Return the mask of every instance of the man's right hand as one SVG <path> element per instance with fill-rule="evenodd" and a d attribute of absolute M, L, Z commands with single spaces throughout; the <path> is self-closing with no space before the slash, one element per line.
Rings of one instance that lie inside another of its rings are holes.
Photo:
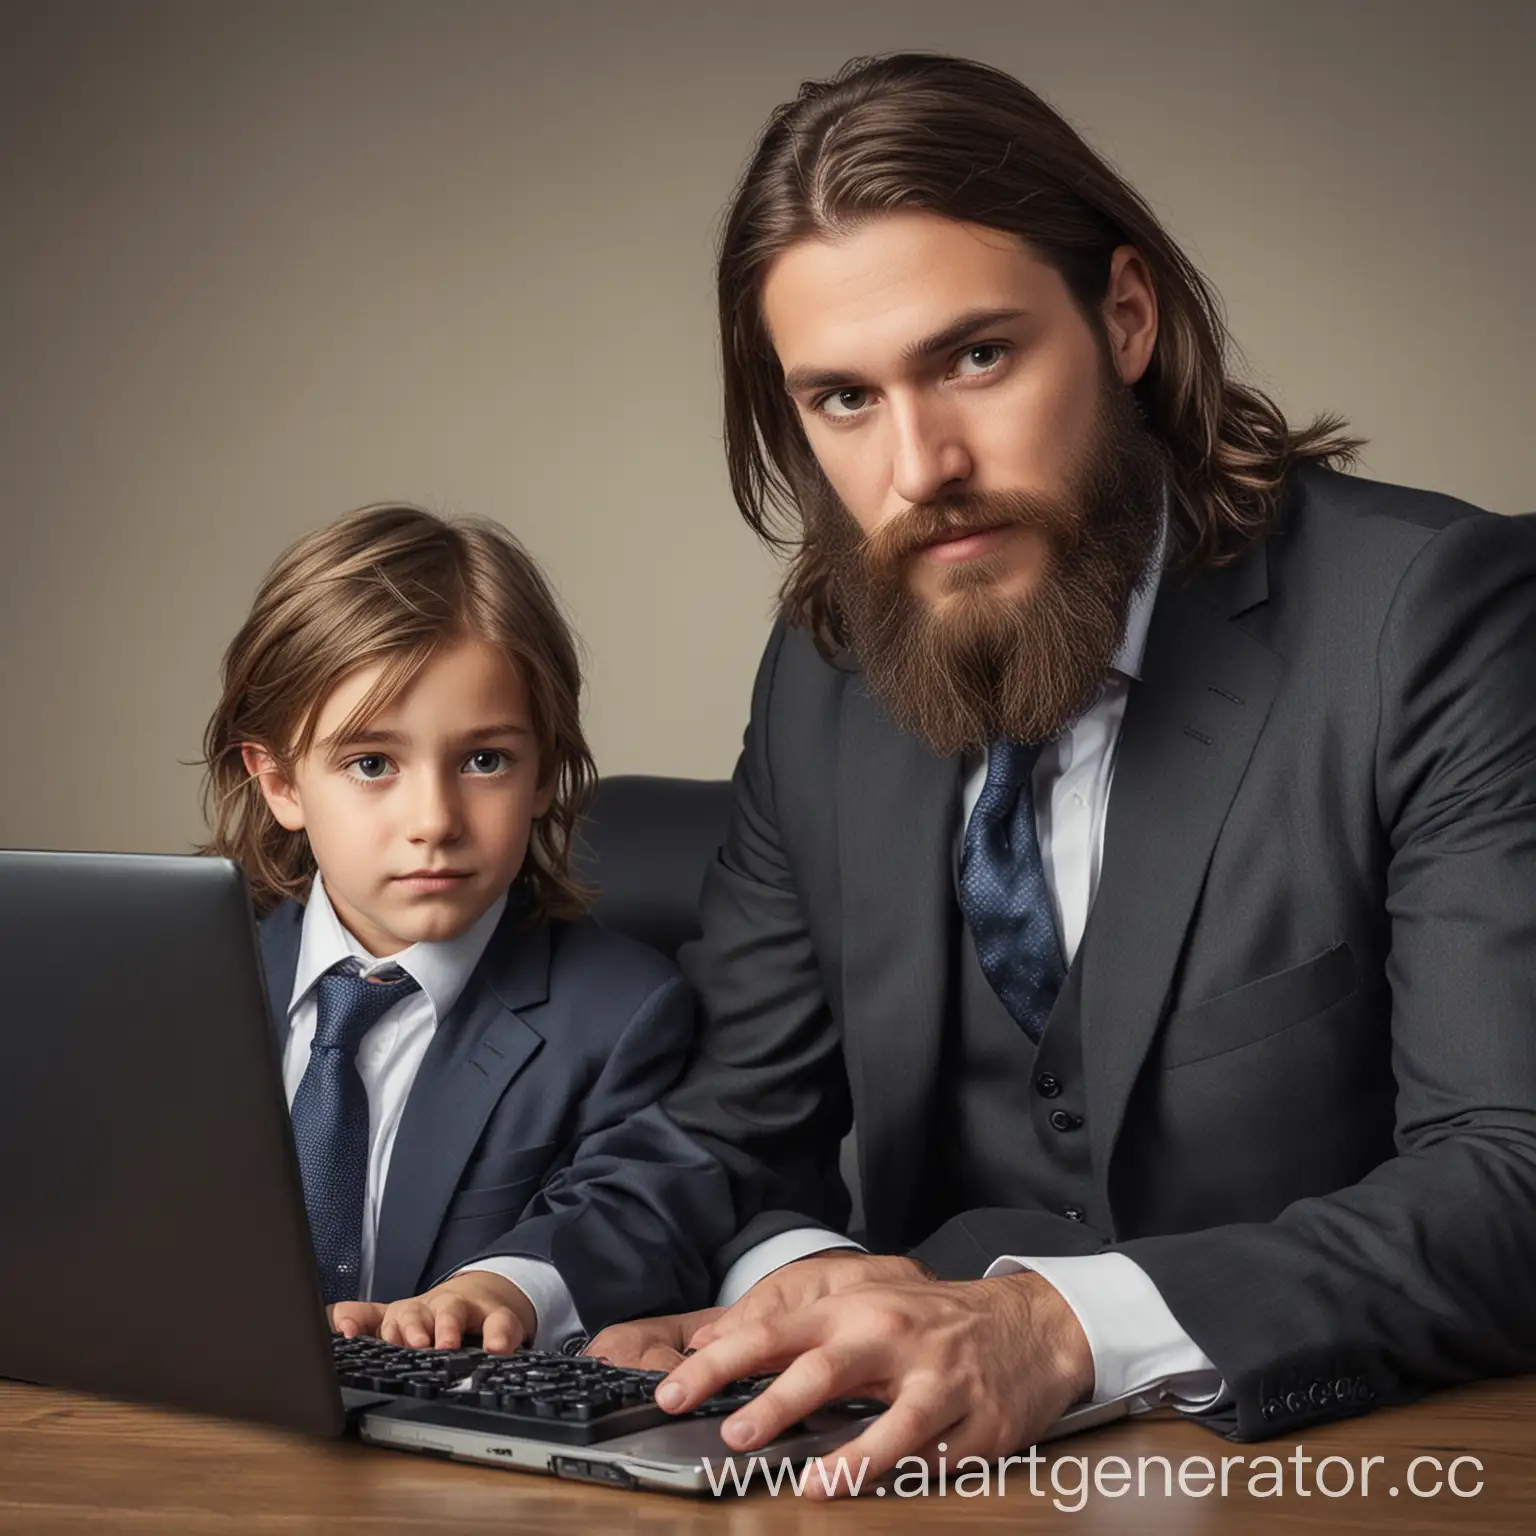
<path fill-rule="evenodd" d="M 758 1281 L 734 1304 L 694 1331 L 689 1345 L 697 1350 L 749 1323 L 802 1310 L 822 1298 L 855 1285 L 934 1280 L 933 1272 L 916 1260 L 897 1256 L 869 1254 L 856 1249 L 838 1248 L 787 1263 Z"/>
<path fill-rule="evenodd" d="M 749 1323 L 800 1310 L 833 1293 L 854 1285 L 935 1279 L 931 1272 L 916 1260 L 843 1248 L 825 1251 L 784 1265 L 759 1281 L 729 1308 L 716 1307 L 615 1325 L 601 1332 L 589 1345 L 586 1353 L 610 1359 L 615 1365 L 670 1370 L 682 1360 L 685 1351 L 701 1348 Z"/>

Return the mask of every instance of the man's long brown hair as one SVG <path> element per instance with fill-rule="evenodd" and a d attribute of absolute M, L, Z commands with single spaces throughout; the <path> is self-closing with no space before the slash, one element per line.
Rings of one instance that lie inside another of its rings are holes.
<path fill-rule="evenodd" d="M 499 524 L 471 519 L 448 520 L 407 504 L 378 504 L 350 513 L 300 539 L 281 556 L 263 581 L 248 617 L 223 657 L 222 695 L 204 734 L 204 806 L 213 837 L 199 852 L 230 858 L 244 869 L 258 912 L 308 895 L 315 864 L 306 834 L 281 827 L 242 760 L 243 743 L 262 745 L 286 773 L 309 750 L 323 703 L 344 678 L 363 667 L 383 663 L 378 680 L 338 733 L 350 734 L 399 696 L 441 646 L 469 636 L 493 646 L 518 669 L 527 692 L 542 782 L 556 785 L 551 809 L 535 822 L 520 879 L 529 917 L 574 917 L 589 904 L 589 895 L 570 870 L 571 838 L 597 778 L 579 717 L 580 665 L 576 641 L 547 582 L 520 543 Z"/>
<path fill-rule="evenodd" d="M 726 451 L 732 490 L 746 520 L 766 541 L 793 552 L 781 599 L 789 620 L 808 626 L 826 650 L 843 643 L 828 557 L 816 526 L 837 504 L 803 433 L 762 315 L 761 290 L 770 264 L 787 248 L 807 238 L 836 238 L 885 213 L 919 210 L 1016 234 L 1061 274 L 1080 310 L 1097 329 L 1114 249 L 1131 244 L 1146 260 L 1158 294 L 1160 321 L 1155 352 L 1134 392 L 1149 429 L 1166 450 L 1169 466 L 1169 566 L 1189 570 L 1234 559 L 1267 532 L 1278 508 L 1285 476 L 1298 463 L 1347 464 L 1361 445 L 1333 415 L 1293 429 L 1272 399 L 1228 374 L 1230 344 L 1216 295 L 1137 193 L 1037 94 L 1000 69 L 948 56 L 909 53 L 849 62 L 831 81 L 810 82 L 771 115 L 726 216 L 717 271 L 724 381 Z"/>

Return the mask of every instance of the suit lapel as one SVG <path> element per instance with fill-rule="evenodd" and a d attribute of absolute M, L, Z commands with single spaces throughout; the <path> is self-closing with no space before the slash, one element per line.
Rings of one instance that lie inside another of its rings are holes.
<path fill-rule="evenodd" d="M 1231 621 L 1266 598 L 1266 554 L 1262 545 L 1236 566 L 1204 573 L 1185 589 L 1165 580 L 1151 621 L 1140 680 L 1132 686 L 1121 731 L 1107 816 L 1102 869 L 1083 951 L 1081 1030 L 1089 1132 L 1099 1209 L 1108 1211 L 1107 1170 L 1131 1090 L 1161 1020 L 1215 843 L 1268 714 L 1284 666 L 1280 657 Z"/>
<path fill-rule="evenodd" d="M 960 760 L 939 758 L 907 732 L 898 729 L 870 697 L 862 676 L 854 675 L 843 691 L 837 795 L 842 875 L 844 1045 L 857 1119 L 859 1160 L 869 1234 L 877 1247 L 901 1243 L 927 1149 L 927 1128 L 941 1048 L 953 922 L 950 876 L 951 851 L 960 809 Z"/>
<path fill-rule="evenodd" d="M 290 1033 L 289 1012 L 301 940 L 304 908 L 289 899 L 268 914 L 259 924 L 258 933 L 265 989 L 275 1045 L 280 1061 Z"/>
<path fill-rule="evenodd" d="M 445 1211 L 490 1114 L 510 1084 L 543 1043 L 541 1037 L 517 1012 L 544 1002 L 548 994 L 550 939 L 547 924 L 525 927 L 511 901 L 462 995 L 436 1030 L 411 1089 L 396 1138 L 380 1210 L 372 1292 L 375 1299 L 394 1300 L 417 1293 L 431 1254 Z"/>

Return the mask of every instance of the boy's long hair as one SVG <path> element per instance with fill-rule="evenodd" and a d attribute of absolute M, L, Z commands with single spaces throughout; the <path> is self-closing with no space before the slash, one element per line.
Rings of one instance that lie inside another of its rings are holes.
<path fill-rule="evenodd" d="M 995 68 L 955 57 L 913 53 L 851 61 L 831 80 L 810 82 L 771 115 L 727 212 L 718 260 L 717 289 L 724 381 L 726 455 L 732 488 L 745 520 L 765 541 L 793 552 L 781 595 L 787 618 L 807 626 L 826 650 L 842 642 L 827 541 L 818 533 L 835 498 L 809 447 L 784 382 L 761 308 L 762 284 L 774 259 L 806 238 L 834 239 L 885 213 L 919 210 L 1016 234 L 1061 274 L 1080 309 L 1096 329 L 1115 248 L 1134 245 L 1150 267 L 1159 302 L 1159 332 L 1152 361 L 1134 391 L 1149 427 L 1169 458 L 1169 566 L 1187 570 L 1232 560 L 1269 530 L 1288 470 L 1301 462 L 1347 463 L 1361 445 L 1334 416 L 1292 429 L 1273 400 L 1228 376 L 1228 337 L 1215 294 L 1138 194 L 1095 153 L 1057 112 L 1020 81 Z"/>
<path fill-rule="evenodd" d="M 289 898 L 306 900 L 316 867 L 306 834 L 281 827 L 242 760 L 242 743 L 259 744 L 288 774 L 312 744 L 320 710 L 339 682 L 362 667 L 384 663 L 377 682 L 342 728 L 343 735 L 357 729 L 401 694 L 436 650 L 465 636 L 483 640 L 516 665 L 528 694 L 542 783 L 556 782 L 551 809 L 535 822 L 520 878 L 530 918 L 568 918 L 581 914 L 591 898 L 569 870 L 572 836 L 597 778 L 578 714 L 581 676 L 577 644 L 552 592 L 528 553 L 504 527 L 481 520 L 446 520 L 413 505 L 381 504 L 359 509 L 300 539 L 281 556 L 263 581 L 249 616 L 222 659 L 222 697 L 205 731 L 203 805 L 213 836 L 199 852 L 231 858 L 243 868 L 259 913 Z"/>

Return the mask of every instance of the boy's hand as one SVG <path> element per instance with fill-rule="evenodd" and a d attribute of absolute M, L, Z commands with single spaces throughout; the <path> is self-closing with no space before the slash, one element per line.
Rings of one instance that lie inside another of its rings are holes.
<path fill-rule="evenodd" d="M 484 1349 L 492 1353 L 509 1353 L 534 1337 L 537 1324 L 536 1312 L 525 1294 L 507 1279 L 487 1271 L 469 1270 L 454 1276 L 425 1293 L 388 1304 L 357 1301 L 334 1303 L 329 1309 L 330 1327 L 346 1336 L 376 1335 L 386 1342 L 420 1348 L 459 1348 L 465 1332 L 480 1332 Z"/>
<path fill-rule="evenodd" d="M 593 1338 L 584 1352 L 588 1355 L 603 1358 L 616 1365 L 646 1369 L 670 1370 L 682 1360 L 696 1329 L 721 1315 L 723 1308 L 711 1307 L 689 1313 L 664 1315 L 611 1325 Z"/>

